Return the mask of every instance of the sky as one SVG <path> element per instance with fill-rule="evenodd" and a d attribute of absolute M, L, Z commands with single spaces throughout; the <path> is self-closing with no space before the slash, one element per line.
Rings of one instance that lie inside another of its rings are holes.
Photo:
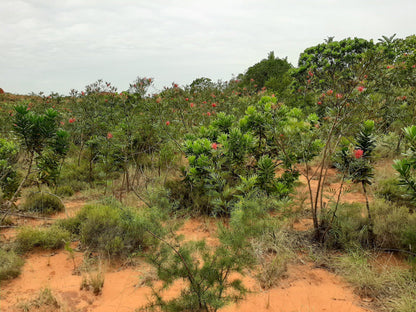
<path fill-rule="evenodd" d="M 126 90 L 137 77 L 152 77 L 155 82 L 152 92 L 156 93 L 174 82 L 183 86 L 200 77 L 226 81 L 244 72 L 251 66 L 265 58 L 271 50 L 280 58 L 286 58 L 296 67 L 300 53 L 307 48 L 321 43 L 330 36 L 335 36 L 335 41 L 350 37 L 359 37 L 376 41 L 384 35 L 389 36 L 396 34 L 396 38 L 403 38 L 416 33 L 416 0 L 246 0 L 144 0 L 0 0 L 0 87 L 6 92 L 22 94 L 56 92 L 66 96 L 72 88 L 79 91 L 99 79 L 112 83 L 120 91 Z"/>

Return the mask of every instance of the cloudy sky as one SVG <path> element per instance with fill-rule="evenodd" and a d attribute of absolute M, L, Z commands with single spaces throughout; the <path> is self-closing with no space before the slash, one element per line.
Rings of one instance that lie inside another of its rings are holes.
<path fill-rule="evenodd" d="M 306 48 L 320 43 L 329 36 L 335 36 L 336 41 L 350 36 L 376 40 L 384 35 L 402 38 L 416 33 L 416 0 L 246 0 L 45 0 L 0 0 L 0 87 L 7 92 L 25 94 L 36 92 L 68 94 L 71 89 L 81 90 L 87 85 L 99 79 L 110 82 L 121 90 L 125 90 L 136 77 L 151 77 L 155 79 L 155 92 L 174 82 L 184 86 L 199 77 L 228 80 L 267 56 L 269 51 L 275 51 L 275 55 L 282 58 L 286 57 L 295 66 L 300 53 Z"/>

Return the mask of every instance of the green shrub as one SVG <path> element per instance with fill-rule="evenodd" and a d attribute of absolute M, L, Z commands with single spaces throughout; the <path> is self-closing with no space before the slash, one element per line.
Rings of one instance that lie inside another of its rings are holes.
<path fill-rule="evenodd" d="M 415 252 L 416 248 L 416 214 L 410 213 L 407 207 L 397 205 L 387 201 L 381 200 L 375 200 L 373 206 L 373 210 L 375 226 L 375 232 L 378 246 L 385 248 L 402 249 Z"/>
<path fill-rule="evenodd" d="M 59 225 L 74 234 L 79 235 L 81 243 L 85 248 L 102 253 L 105 256 L 124 256 L 134 252 L 142 250 L 154 243 L 154 238 L 146 231 L 150 229 L 153 232 L 158 233 L 162 230 L 157 223 L 158 218 L 157 213 L 147 210 L 143 210 L 139 213 L 118 204 L 104 205 L 87 205 L 74 217 L 60 222 Z"/>
<path fill-rule="evenodd" d="M 69 197 L 73 195 L 74 193 L 74 192 L 73 188 L 69 185 L 64 185 L 57 187 L 55 194 L 62 197 Z"/>
<path fill-rule="evenodd" d="M 25 200 L 24 204 L 21 206 L 24 211 L 36 212 L 47 215 L 66 210 L 62 202 L 59 197 L 51 194 L 40 192 L 42 193 L 33 193 L 28 196 Z"/>
<path fill-rule="evenodd" d="M 348 204 L 350 203 L 341 203 L 338 208 L 336 216 L 332 225 L 329 225 L 332 214 L 330 213 L 322 216 L 323 228 L 327 230 L 325 238 L 325 245 L 330 248 L 343 249 L 347 250 L 351 249 L 354 250 L 362 245 L 367 245 L 368 241 L 368 222 L 363 205 L 358 203 Z"/>
<path fill-rule="evenodd" d="M 21 271 L 21 267 L 22 267 L 24 263 L 23 259 L 16 254 L 12 251 L 7 251 L 3 249 L 0 248 L 0 281 L 17 277 L 20 273 Z"/>
<path fill-rule="evenodd" d="M 374 186 L 374 191 L 377 196 L 386 200 L 405 205 L 409 206 L 413 206 L 412 204 L 406 196 L 406 192 L 404 188 L 399 185 L 399 181 L 397 177 L 389 177 L 389 178 L 378 180 Z"/>
<path fill-rule="evenodd" d="M 57 226 L 53 226 L 49 228 L 38 228 L 24 227 L 19 230 L 16 237 L 15 243 L 15 247 L 16 251 L 21 252 L 27 252 L 37 247 L 44 249 L 57 249 L 62 248 L 65 244 L 65 242 L 70 240 L 70 233 L 64 229 Z"/>

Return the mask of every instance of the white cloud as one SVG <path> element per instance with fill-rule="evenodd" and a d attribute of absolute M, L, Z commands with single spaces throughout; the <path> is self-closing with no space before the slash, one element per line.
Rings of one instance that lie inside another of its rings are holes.
<path fill-rule="evenodd" d="M 299 55 L 305 48 L 320 43 L 328 36 L 334 36 L 338 39 L 357 36 L 369 39 L 397 33 L 398 37 L 410 36 L 416 25 L 413 14 L 416 8 L 416 2 L 409 0 L 388 1 L 297 0 L 245 0 L 241 1 L 161 0 L 146 1 L 140 0 L 111 1 L 107 0 L 2 0 L 0 14 L 0 65 L 1 71 L 0 86 L 7 91 L 19 93 L 59 91 L 67 94 L 71 88 L 81 89 L 86 85 L 100 78 L 110 81 L 122 90 L 138 75 L 155 77 L 158 88 L 175 81 L 185 85 L 197 77 L 206 76 L 215 79 L 229 79 L 265 57 L 273 49 L 278 57 L 287 57 L 295 65 Z"/>

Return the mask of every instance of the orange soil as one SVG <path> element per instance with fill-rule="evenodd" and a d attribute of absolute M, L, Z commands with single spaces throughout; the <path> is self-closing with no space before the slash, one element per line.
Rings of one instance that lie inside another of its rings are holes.
<path fill-rule="evenodd" d="M 89 291 L 80 289 L 82 275 L 74 275 L 74 264 L 68 253 L 63 250 L 53 254 L 49 252 L 36 252 L 29 255 L 26 260 L 21 276 L 13 280 L 5 282 L 1 288 L 0 311 L 19 311 L 16 304 L 35 298 L 41 288 L 49 287 L 61 305 L 60 311 L 82 311 L 119 312 L 130 311 L 147 304 L 151 294 L 150 289 L 141 282 L 142 279 L 154 276 L 150 267 L 145 262 L 140 262 L 138 266 L 119 269 L 103 265 L 105 269 L 105 280 L 102 295 L 95 296 Z M 289 265 L 288 278 L 282 281 L 279 286 L 267 291 L 262 291 L 256 280 L 249 276 L 243 278 L 245 285 L 252 291 L 242 302 L 225 307 L 220 310 L 230 312 L 237 311 L 279 311 L 283 312 L 314 311 L 364 312 L 368 310 L 360 306 L 360 298 L 353 294 L 353 290 L 337 276 L 324 270 L 307 265 Z M 216 244 L 216 240 L 212 236 L 215 231 L 212 220 L 191 219 L 187 221 L 179 232 L 184 235 L 186 240 L 190 240 L 206 238 L 209 244 Z M 176 295 L 184 284 L 176 283 L 165 295 L 169 297 Z M 82 262 L 83 253 L 75 252 L 75 264 L 78 268 Z"/>
<path fill-rule="evenodd" d="M 102 294 L 95 296 L 89 291 L 80 289 L 83 276 L 74 274 L 74 264 L 68 253 L 63 250 L 53 254 L 49 252 L 35 252 L 28 256 L 21 275 L 17 278 L 3 283 L 0 294 L 0 312 L 19 311 L 16 304 L 35 298 L 41 288 L 49 287 L 62 307 L 55 311 L 85 311 L 116 312 L 132 311 L 147 304 L 151 295 L 150 288 L 144 285 L 142 280 L 148 278 L 154 278 L 155 274 L 146 262 L 139 262 L 138 266 L 117 268 L 103 265 L 105 273 L 105 280 Z M 279 286 L 266 291 L 262 290 L 256 280 L 249 276 L 243 277 L 244 284 L 249 288 L 250 292 L 243 301 L 228 306 L 220 310 L 226 312 L 243 311 L 316 312 L 332 311 L 343 312 L 358 312 L 371 311 L 362 306 L 366 305 L 341 278 L 329 272 L 311 265 L 291 264 L 288 269 L 287 278 L 281 281 Z M 206 239 L 208 245 L 214 246 L 219 243 L 215 236 L 217 221 L 209 218 L 188 219 L 177 233 L 184 236 L 185 241 L 202 239 Z M 72 216 L 85 204 L 82 200 L 65 203 L 66 211 L 53 217 L 55 219 Z M 360 192 L 348 192 L 343 193 L 343 201 L 350 202 L 364 202 L 364 197 Z M 301 231 L 308 230 L 313 226 L 311 219 L 305 218 L 294 224 L 294 228 Z M 177 295 L 184 283 L 176 283 L 164 294 L 168 297 Z M 34 220 L 26 219 L 22 222 L 28 225 L 37 226 L 51 223 L 54 220 Z M 339 184 L 326 185 L 325 194 L 332 197 L 339 188 Z M 15 235 L 15 229 L 2 230 L 1 236 L 10 239 Z M 83 254 L 75 251 L 75 264 L 78 268 L 82 262 Z M 303 192 L 307 191 L 305 178 L 302 178 L 303 185 L 298 189 Z M 390 263 L 391 259 L 387 260 L 381 257 L 380 263 Z M 329 178 L 335 174 L 335 170 L 329 170 Z M 312 180 L 312 185 L 318 182 Z"/>

